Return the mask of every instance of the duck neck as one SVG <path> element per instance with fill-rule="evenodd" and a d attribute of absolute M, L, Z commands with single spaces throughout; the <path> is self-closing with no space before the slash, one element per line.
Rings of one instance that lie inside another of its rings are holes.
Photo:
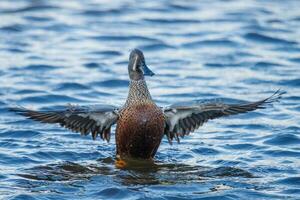
<path fill-rule="evenodd" d="M 133 104 L 140 104 L 150 102 L 152 102 L 152 98 L 149 91 L 147 87 L 146 81 L 143 79 L 139 80 L 130 80 L 129 90 L 127 100 L 125 104 L 127 106 Z"/>

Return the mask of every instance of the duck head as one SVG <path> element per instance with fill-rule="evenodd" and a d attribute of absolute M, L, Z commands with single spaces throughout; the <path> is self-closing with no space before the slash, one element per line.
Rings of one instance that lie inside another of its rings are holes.
<path fill-rule="evenodd" d="M 141 50 L 137 49 L 135 49 L 131 51 L 129 58 L 128 70 L 130 79 L 133 80 L 140 80 L 144 79 L 144 76 L 151 76 L 155 75 L 146 65 L 144 56 Z"/>

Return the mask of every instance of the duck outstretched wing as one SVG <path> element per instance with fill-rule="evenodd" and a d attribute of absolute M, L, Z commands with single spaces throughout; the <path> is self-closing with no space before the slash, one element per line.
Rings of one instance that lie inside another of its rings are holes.
<path fill-rule="evenodd" d="M 28 109 L 22 107 L 10 108 L 10 110 L 27 117 L 27 118 L 44 123 L 56 123 L 75 132 L 79 132 L 83 135 L 87 135 L 90 133 L 92 134 L 92 138 L 95 139 L 99 135 L 104 140 L 109 141 L 110 137 L 110 130 L 112 125 L 115 124 L 118 118 L 119 111 L 117 107 L 106 105 L 80 106 L 70 105 L 63 110 L 53 111 L 36 111 Z"/>
<path fill-rule="evenodd" d="M 225 116 L 234 115 L 251 111 L 258 109 L 263 109 L 268 104 L 278 101 L 281 97 L 284 92 L 277 90 L 274 94 L 267 98 L 259 101 L 253 102 L 244 103 L 236 104 L 227 104 L 220 101 L 216 100 L 201 102 L 197 101 L 185 102 L 177 104 L 172 105 L 163 109 L 165 117 L 165 133 L 170 143 L 172 143 L 173 138 L 176 138 L 179 143 L 179 136 L 183 137 L 201 126 L 209 120 Z"/>

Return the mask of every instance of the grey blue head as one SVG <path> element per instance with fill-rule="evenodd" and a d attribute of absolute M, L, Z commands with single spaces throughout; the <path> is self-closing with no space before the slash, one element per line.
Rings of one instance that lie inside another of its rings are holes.
<path fill-rule="evenodd" d="M 129 58 L 128 70 L 129 74 L 131 80 L 139 80 L 144 79 L 144 76 L 151 76 L 156 75 L 147 67 L 144 56 L 141 50 L 137 49 L 135 49 L 131 51 Z"/>

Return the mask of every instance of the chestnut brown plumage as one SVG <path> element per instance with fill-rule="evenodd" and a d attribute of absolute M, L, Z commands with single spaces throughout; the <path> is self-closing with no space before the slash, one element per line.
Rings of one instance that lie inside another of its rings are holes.
<path fill-rule="evenodd" d="M 124 109 L 120 114 L 120 118 L 118 121 L 116 129 L 116 136 L 117 154 L 123 157 L 128 157 L 126 156 L 145 159 L 154 157 L 162 139 L 164 134 L 164 124 L 165 122 L 163 113 L 161 109 L 154 104 L 141 104 L 133 106 L 127 108 L 129 109 Z"/>

